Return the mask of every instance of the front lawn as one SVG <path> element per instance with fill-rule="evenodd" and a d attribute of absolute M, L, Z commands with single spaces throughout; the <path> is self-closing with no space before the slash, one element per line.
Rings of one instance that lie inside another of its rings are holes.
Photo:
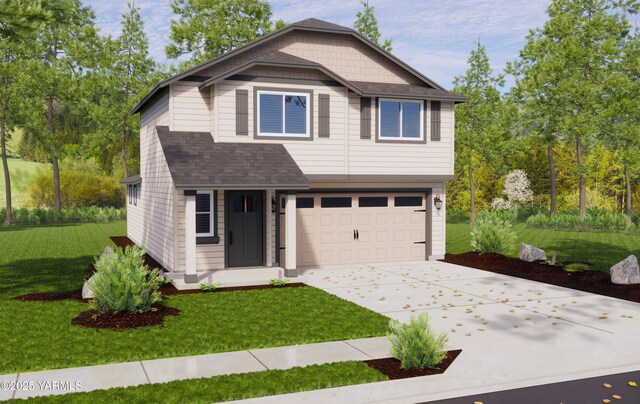
<path fill-rule="evenodd" d="M 118 388 L 81 393 L 35 398 L 28 401 L 39 403 L 65 403 L 69 402 L 80 403 L 111 402 L 138 403 L 206 403 L 235 400 L 320 389 L 388 380 L 384 375 L 361 362 L 351 361 L 345 362 L 294 368 L 285 370 L 275 370 L 213 377 L 139 386 L 126 388 Z"/>
<path fill-rule="evenodd" d="M 31 226 L 0 228 L 0 275 L 3 280 L 0 290 L 0 320 L 3 342 L 0 346 L 0 374 L 28 371 L 240 350 L 385 335 L 388 318 L 312 287 L 272 289 L 170 296 L 165 303 L 180 310 L 180 316 L 166 317 L 163 325 L 121 331 L 92 329 L 70 324 L 72 319 L 89 307 L 77 301 L 29 302 L 9 300 L 17 295 L 33 292 L 67 291 L 81 287 L 85 268 L 108 243 L 108 236 L 126 233 L 124 223 L 115 223 L 36 227 Z"/>
<path fill-rule="evenodd" d="M 527 228 L 525 223 L 515 223 L 514 228 L 518 236 L 518 244 L 510 251 L 506 255 L 514 257 L 518 257 L 519 242 L 528 243 L 545 250 L 549 259 L 555 251 L 559 262 L 577 261 L 585 261 L 593 264 L 596 269 L 608 271 L 611 266 L 632 254 L 640 255 L 640 235 L 632 235 L 621 233 L 559 231 L 552 229 L 541 229 Z M 470 243 L 471 239 L 470 234 L 471 229 L 467 222 L 447 223 L 447 230 L 446 253 L 459 254 L 471 250 Z"/>

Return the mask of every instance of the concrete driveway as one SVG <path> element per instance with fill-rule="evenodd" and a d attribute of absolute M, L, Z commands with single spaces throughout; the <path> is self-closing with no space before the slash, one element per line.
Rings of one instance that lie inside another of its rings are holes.
<path fill-rule="evenodd" d="M 308 402 L 407 402 L 426 401 L 635 370 L 640 369 L 640 305 L 630 302 L 440 262 L 416 262 L 363 265 L 340 268 L 309 269 L 301 271 L 311 284 L 328 292 L 395 319 L 406 321 L 414 314 L 425 311 L 430 315 L 434 327 L 449 334 L 449 347 L 462 349 L 462 353 L 445 374 L 441 375 L 279 396 L 258 400 L 270 402 L 295 402 L 303 399 Z"/>

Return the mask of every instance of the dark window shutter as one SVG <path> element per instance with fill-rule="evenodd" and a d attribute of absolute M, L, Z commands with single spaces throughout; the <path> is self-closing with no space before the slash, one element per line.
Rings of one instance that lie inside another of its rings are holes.
<path fill-rule="evenodd" d="M 361 128 L 361 139 L 371 139 L 371 98 L 367 97 L 361 97 L 361 106 L 360 110 L 361 114 L 360 124 Z"/>
<path fill-rule="evenodd" d="M 431 101 L 431 141 L 441 141 L 441 101 Z"/>
<path fill-rule="evenodd" d="M 248 90 L 236 89 L 236 135 L 247 136 L 248 134 Z"/>
<path fill-rule="evenodd" d="M 330 137 L 330 94 L 318 94 L 319 106 L 319 126 L 318 131 L 319 129 L 318 137 L 326 138 Z"/>

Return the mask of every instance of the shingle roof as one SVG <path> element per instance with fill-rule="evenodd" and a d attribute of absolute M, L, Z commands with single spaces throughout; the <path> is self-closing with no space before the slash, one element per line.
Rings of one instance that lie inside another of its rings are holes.
<path fill-rule="evenodd" d="M 140 183 L 142 179 L 141 178 L 140 174 L 136 174 L 128 177 L 121 180 L 120 181 L 121 184 L 133 184 Z"/>
<path fill-rule="evenodd" d="M 228 189 L 236 188 L 251 189 L 277 188 L 282 189 L 309 189 L 309 182 L 283 145 L 260 143 L 215 143 L 210 132 L 181 132 L 171 131 L 165 126 L 157 126 L 157 132 L 175 187 L 179 188 L 216 187 Z"/>
<path fill-rule="evenodd" d="M 257 58 L 248 62 L 241 63 L 234 61 L 223 66 L 219 65 L 214 69 L 212 77 L 203 81 L 199 87 L 203 89 L 226 78 L 257 65 L 294 67 L 319 70 L 344 86 L 360 94 L 359 90 L 353 86 L 344 78 L 320 64 L 316 62 L 279 51 L 275 51 Z"/>
<path fill-rule="evenodd" d="M 400 66 L 408 72 L 431 87 L 445 91 L 445 89 L 416 70 L 392 54 L 384 50 L 353 29 L 312 18 L 291 24 L 284 28 L 266 35 L 250 43 L 213 58 L 196 66 L 167 78 L 159 82 L 133 109 L 131 113 L 138 113 L 144 106 L 158 91 L 172 83 L 193 75 L 202 70 L 210 68 L 224 61 L 239 55 L 248 50 L 264 44 L 273 39 L 295 30 L 320 31 L 334 33 L 351 35 L 369 46 L 382 55 Z"/>
<path fill-rule="evenodd" d="M 396 97 L 415 97 L 421 99 L 427 98 L 432 99 L 452 100 L 459 102 L 463 102 L 468 100 L 468 98 L 448 91 L 416 85 L 371 82 L 355 81 L 349 81 L 352 85 L 361 90 L 362 96 L 377 97 L 381 96 Z"/>
<path fill-rule="evenodd" d="M 313 18 L 310 18 L 291 24 L 293 26 L 305 28 L 315 29 L 336 31 L 353 32 L 354 30 L 350 28 L 335 24 L 325 21 Z"/>

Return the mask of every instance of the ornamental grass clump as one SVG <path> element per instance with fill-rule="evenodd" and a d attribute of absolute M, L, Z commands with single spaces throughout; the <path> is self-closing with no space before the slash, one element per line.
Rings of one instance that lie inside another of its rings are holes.
<path fill-rule="evenodd" d="M 144 263 L 144 251 L 137 246 L 133 247 L 127 247 L 124 251 L 117 249 L 98 258 L 95 263 L 96 272 L 92 280 L 90 288 L 93 293 L 92 308 L 98 312 L 103 313 L 115 311 L 119 312 L 123 311 L 144 312 L 151 310 L 153 305 L 161 300 L 161 295 L 158 290 L 162 283 L 162 280 L 157 269 L 150 270 Z"/>
<path fill-rule="evenodd" d="M 495 253 L 504 254 L 513 247 L 517 239 L 517 235 L 513 229 L 511 222 L 499 217 L 487 216 L 478 218 L 476 225 L 471 232 L 471 246 L 473 250 L 482 253 Z"/>
<path fill-rule="evenodd" d="M 412 316 L 409 323 L 403 323 L 396 320 L 390 320 L 389 325 L 390 331 L 388 335 L 391 345 L 391 352 L 393 356 L 401 362 L 402 369 L 423 369 L 433 367 L 440 363 L 448 355 L 444 347 L 448 339 L 447 333 L 436 334 L 429 324 L 429 318 L 427 314 L 423 312 L 416 317 Z"/>

